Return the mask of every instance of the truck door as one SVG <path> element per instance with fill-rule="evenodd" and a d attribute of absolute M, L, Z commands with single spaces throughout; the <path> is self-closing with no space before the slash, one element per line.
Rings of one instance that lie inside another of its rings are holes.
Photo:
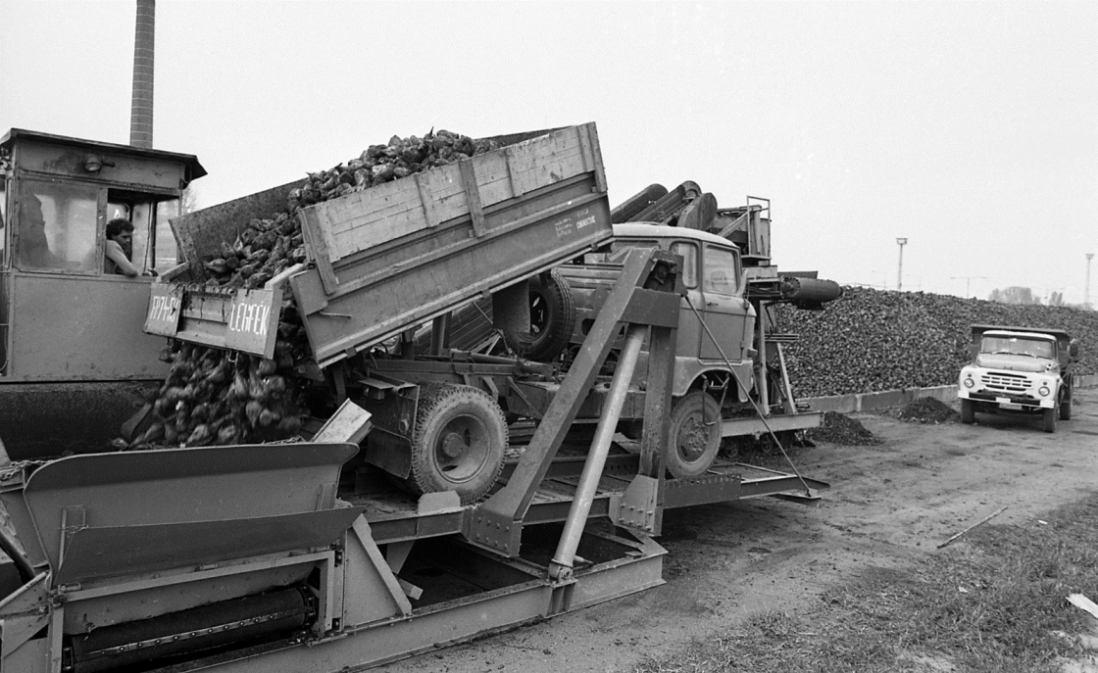
<path fill-rule="evenodd" d="M 677 241 L 669 245 L 669 250 L 683 258 L 682 279 L 687 295 L 681 302 L 679 323 L 676 340 L 676 356 L 688 362 L 696 360 L 702 342 L 706 337 L 691 305 L 701 310 L 705 304 L 699 281 L 700 249 L 695 242 Z"/>
<path fill-rule="evenodd" d="M 702 329 L 700 352 L 701 360 L 722 361 L 721 351 L 735 365 L 750 359 L 747 351 L 752 345 L 755 314 L 753 309 L 744 297 L 744 289 L 741 285 L 739 254 L 733 249 L 706 243 L 703 250 L 701 273 L 701 304 L 697 306 L 709 330 L 720 344 L 720 350 Z"/>

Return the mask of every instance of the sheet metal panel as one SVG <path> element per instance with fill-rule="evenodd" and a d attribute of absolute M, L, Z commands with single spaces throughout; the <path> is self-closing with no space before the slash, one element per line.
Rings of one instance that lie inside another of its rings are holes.
<path fill-rule="evenodd" d="M 228 288 L 154 283 L 149 296 L 144 329 L 146 333 L 182 339 L 189 342 L 241 351 L 269 358 L 273 357 L 282 294 L 281 289 L 258 289 Z"/>
<path fill-rule="evenodd" d="M 354 445 L 298 443 L 174 449 L 70 456 L 44 465 L 29 478 L 23 493 L 50 565 L 54 570 L 61 566 L 62 547 L 70 542 L 71 528 L 158 525 L 266 517 L 310 512 L 335 507 L 334 497 L 341 465 L 359 450 Z"/>
<path fill-rule="evenodd" d="M 361 512 L 359 508 L 341 508 L 331 510 L 267 517 L 167 524 L 83 528 L 74 532 L 67 543 L 62 564 L 53 581 L 55 585 L 64 585 L 111 577 L 136 575 L 159 570 L 215 563 L 250 556 L 300 549 L 308 549 L 328 546 L 349 528 Z"/>
<path fill-rule="evenodd" d="M 168 366 L 157 358 L 166 342 L 162 337 L 142 335 L 142 324 L 149 295 L 150 279 L 114 277 L 65 276 L 61 274 L 12 273 L 14 304 L 11 308 L 11 336 L 8 369 L 11 381 L 28 381 L 163 380 Z"/>

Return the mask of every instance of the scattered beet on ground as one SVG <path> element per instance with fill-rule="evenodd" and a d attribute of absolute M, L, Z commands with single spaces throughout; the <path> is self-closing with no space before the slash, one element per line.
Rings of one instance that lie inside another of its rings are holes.
<path fill-rule="evenodd" d="M 959 418 L 959 414 L 948 405 L 941 401 L 928 397 L 923 397 L 915 400 L 900 409 L 897 416 L 900 420 L 911 422 L 938 424 L 956 422 Z"/>
<path fill-rule="evenodd" d="M 863 446 L 880 444 L 881 440 L 874 435 L 858 421 L 838 412 L 825 412 L 822 426 L 805 431 L 808 438 L 813 441 L 821 441 L 848 446 Z"/>

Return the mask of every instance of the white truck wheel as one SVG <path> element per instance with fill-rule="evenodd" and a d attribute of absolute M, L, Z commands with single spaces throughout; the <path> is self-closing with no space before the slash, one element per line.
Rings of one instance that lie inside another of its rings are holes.
<path fill-rule="evenodd" d="M 960 414 L 961 422 L 965 424 L 973 424 L 975 421 L 975 404 L 972 400 L 966 399 L 961 399 L 961 410 Z"/>
<path fill-rule="evenodd" d="M 1056 430 L 1058 408 L 1042 409 L 1043 429 L 1046 433 L 1054 433 Z"/>

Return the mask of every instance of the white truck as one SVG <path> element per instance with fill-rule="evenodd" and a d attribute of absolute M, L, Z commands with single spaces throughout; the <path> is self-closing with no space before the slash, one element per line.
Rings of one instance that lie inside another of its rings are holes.
<path fill-rule="evenodd" d="M 1055 433 L 1057 421 L 1071 419 L 1072 380 L 1068 365 L 1078 357 L 1078 345 L 1065 331 L 1054 329 L 975 325 L 972 329 L 971 362 L 960 371 L 958 395 L 961 401 L 961 421 L 967 424 L 975 423 L 975 412 L 989 413 L 1012 412 L 1041 414 L 1044 432 Z"/>

